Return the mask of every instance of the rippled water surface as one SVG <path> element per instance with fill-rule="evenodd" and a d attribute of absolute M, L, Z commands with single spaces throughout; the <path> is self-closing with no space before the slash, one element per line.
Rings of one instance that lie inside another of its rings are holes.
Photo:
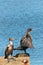
<path fill-rule="evenodd" d="M 12 37 L 16 39 L 12 42 L 14 42 L 14 47 L 18 47 L 19 46 L 21 37 L 25 34 L 27 28 L 32 28 L 32 30 L 31 34 L 33 42 L 34 48 L 35 49 L 27 49 L 27 51 L 30 55 L 30 64 L 33 65 L 43 65 L 43 0 L 0 0 L 0 56 L 4 56 L 4 51 L 6 47 L 9 43 L 8 39 L 10 38 L 8 37 Z M 20 52 L 22 51 L 14 51 L 13 55 L 14 55 L 18 53 L 24 53 L 24 51 Z"/>

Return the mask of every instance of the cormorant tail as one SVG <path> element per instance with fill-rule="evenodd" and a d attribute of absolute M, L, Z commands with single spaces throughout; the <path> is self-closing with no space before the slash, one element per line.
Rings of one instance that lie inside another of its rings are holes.
<path fill-rule="evenodd" d="M 20 46 L 16 48 L 13 48 L 13 50 L 22 50 L 22 48 Z"/>

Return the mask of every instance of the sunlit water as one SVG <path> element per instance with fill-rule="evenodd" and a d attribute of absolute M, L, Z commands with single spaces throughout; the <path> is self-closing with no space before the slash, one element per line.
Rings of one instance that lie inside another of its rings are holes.
<path fill-rule="evenodd" d="M 15 48 L 19 46 L 20 44 L 20 40 L 25 33 L 27 28 L 32 28 L 32 30 L 31 34 L 33 42 L 34 48 L 35 49 L 27 49 L 27 51 L 30 55 L 30 64 L 33 65 L 43 65 L 43 1 L 41 0 L 0 0 L 0 56 L 4 56 L 4 51 L 6 47 L 9 43 L 9 37 L 12 37 L 16 40 L 12 41 L 14 42 L 14 46 Z M 24 51 L 15 51 L 14 50 L 13 55 L 16 55 L 18 53 L 24 53 Z"/>

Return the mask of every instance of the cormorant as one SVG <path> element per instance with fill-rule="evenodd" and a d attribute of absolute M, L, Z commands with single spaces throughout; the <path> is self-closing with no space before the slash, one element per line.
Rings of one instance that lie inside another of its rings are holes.
<path fill-rule="evenodd" d="M 12 43 L 13 38 L 9 38 L 9 43 L 5 50 L 5 58 L 4 56 L 5 60 L 7 58 L 8 60 L 8 56 L 11 55 L 12 57 L 13 51 L 13 47 L 14 49 L 13 41 Z"/>
<path fill-rule="evenodd" d="M 30 32 L 33 30 L 30 28 L 28 29 L 27 30 L 26 34 L 20 41 L 20 46 L 24 51 L 26 54 L 26 49 L 29 48 L 33 48 L 32 39 L 31 34 L 30 36 Z"/>
<path fill-rule="evenodd" d="M 21 38 L 20 42 L 20 46 L 19 47 L 14 49 L 15 50 L 24 50 L 25 54 L 26 53 L 26 49 L 29 48 L 33 48 L 32 39 L 31 34 L 30 36 L 30 32 L 33 30 L 30 28 L 28 28 L 26 32 L 26 33 L 23 38 Z"/>

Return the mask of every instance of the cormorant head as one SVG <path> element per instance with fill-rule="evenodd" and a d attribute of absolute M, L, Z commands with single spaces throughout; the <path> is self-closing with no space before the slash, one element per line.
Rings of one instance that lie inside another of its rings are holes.
<path fill-rule="evenodd" d="M 27 31 L 28 32 L 32 31 L 32 29 L 30 28 L 28 28 Z"/>
<path fill-rule="evenodd" d="M 27 35 L 29 35 L 32 30 L 31 28 L 28 28 L 26 34 Z"/>
<path fill-rule="evenodd" d="M 9 41 L 13 41 L 15 39 L 13 38 L 9 38 Z"/>

